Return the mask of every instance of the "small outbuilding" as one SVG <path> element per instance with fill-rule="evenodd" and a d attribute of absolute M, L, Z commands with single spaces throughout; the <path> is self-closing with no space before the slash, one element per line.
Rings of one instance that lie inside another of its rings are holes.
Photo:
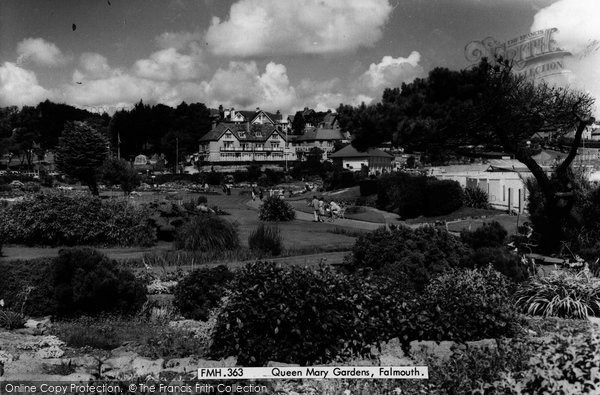
<path fill-rule="evenodd" d="M 351 145 L 347 145 L 347 146 L 329 155 L 329 158 L 338 166 L 351 171 L 360 171 L 364 166 L 368 166 L 369 172 L 372 173 L 380 172 L 380 173 L 392 171 L 392 163 L 395 158 L 393 155 L 376 148 L 371 148 L 364 152 L 359 151 Z"/>

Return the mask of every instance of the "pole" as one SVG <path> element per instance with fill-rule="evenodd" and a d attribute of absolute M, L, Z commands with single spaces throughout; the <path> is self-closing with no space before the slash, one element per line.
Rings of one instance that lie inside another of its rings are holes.
<path fill-rule="evenodd" d="M 121 142 L 120 135 L 120 131 L 118 131 L 118 137 L 117 135 L 118 139 L 117 143 L 118 151 L 118 157 L 117 159 L 121 160 L 120 151 L 120 146 Z"/>
<path fill-rule="evenodd" d="M 179 173 L 178 172 L 178 138 L 176 138 L 176 152 L 175 169 L 175 174 Z"/>
<path fill-rule="evenodd" d="M 288 171 L 288 161 L 287 157 L 288 153 L 288 137 L 287 128 L 286 126 L 285 133 L 285 148 L 284 152 L 285 160 L 285 166 L 286 174 Z"/>

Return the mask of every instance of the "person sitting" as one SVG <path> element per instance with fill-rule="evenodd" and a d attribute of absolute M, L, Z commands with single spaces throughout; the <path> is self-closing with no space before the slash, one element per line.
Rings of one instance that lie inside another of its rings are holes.
<path fill-rule="evenodd" d="M 341 208 L 336 202 L 332 201 L 329 204 L 330 217 L 333 218 L 335 215 L 335 217 L 339 216 L 341 209 Z"/>

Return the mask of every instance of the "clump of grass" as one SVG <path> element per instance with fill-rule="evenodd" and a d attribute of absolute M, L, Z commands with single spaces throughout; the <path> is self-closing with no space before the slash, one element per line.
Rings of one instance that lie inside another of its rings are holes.
<path fill-rule="evenodd" d="M 198 215 L 181 227 L 176 237 L 174 244 L 176 248 L 189 251 L 197 251 L 234 250 L 239 248 L 240 244 L 237 229 L 235 225 L 215 215 Z"/>
<path fill-rule="evenodd" d="M 326 232 L 343 235 L 351 237 L 359 237 L 365 234 L 366 232 L 337 226 L 331 229 L 327 229 Z"/>
<path fill-rule="evenodd" d="M 554 272 L 544 277 L 534 277 L 528 282 L 521 285 L 515 294 L 515 304 L 518 309 L 527 314 L 535 316 L 568 318 L 583 319 L 591 316 L 600 317 L 600 279 L 595 278 L 584 272 L 574 274 L 566 272 Z"/>
<path fill-rule="evenodd" d="M 279 228 L 276 226 L 268 226 L 264 224 L 260 224 L 250 235 L 248 239 L 248 243 L 251 250 L 257 251 L 260 254 L 265 254 L 273 256 L 277 256 L 281 254 L 283 246 L 281 234 Z"/>

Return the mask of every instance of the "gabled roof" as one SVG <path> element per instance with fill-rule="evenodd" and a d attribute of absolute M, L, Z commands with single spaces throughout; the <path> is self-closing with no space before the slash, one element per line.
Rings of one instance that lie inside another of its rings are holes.
<path fill-rule="evenodd" d="M 329 141 L 341 140 L 345 139 L 340 129 L 326 129 L 319 128 L 313 129 L 308 131 L 297 139 L 298 142 L 320 141 L 324 141 L 331 140 Z"/>
<path fill-rule="evenodd" d="M 246 141 L 251 142 L 264 142 L 274 133 L 276 133 L 285 140 L 285 134 L 272 125 L 268 124 L 262 124 L 248 125 L 248 123 L 221 122 L 212 130 L 203 136 L 199 141 L 201 142 L 218 141 L 228 130 L 233 134 L 235 138 L 242 142 Z"/>
<path fill-rule="evenodd" d="M 347 146 L 331 154 L 329 154 L 329 158 L 359 158 L 370 157 L 368 158 L 376 157 L 380 157 L 393 159 L 395 157 L 390 154 L 376 148 L 371 148 L 364 152 L 360 152 L 355 148 L 351 145 L 347 145 Z"/>
<path fill-rule="evenodd" d="M 282 119 L 282 115 L 268 112 L 262 110 L 254 111 L 245 110 L 241 110 L 239 111 L 235 111 L 235 112 L 240 114 L 243 116 L 245 121 L 251 122 L 261 113 L 265 115 L 270 119 L 272 123 L 276 123 L 278 121 Z"/>

